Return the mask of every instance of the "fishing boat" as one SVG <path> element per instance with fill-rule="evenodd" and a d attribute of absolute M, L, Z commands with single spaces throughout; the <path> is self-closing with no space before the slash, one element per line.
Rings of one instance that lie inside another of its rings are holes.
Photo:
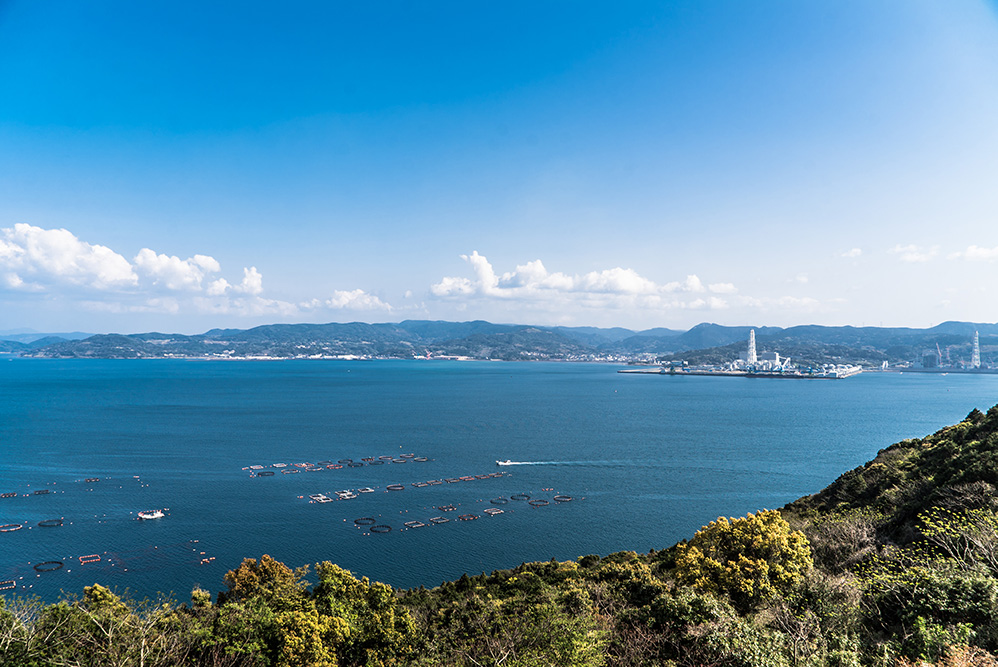
<path fill-rule="evenodd" d="M 145 511 L 138 511 L 138 518 L 142 520 L 149 520 L 161 518 L 166 515 L 160 510 L 149 510 Z"/>

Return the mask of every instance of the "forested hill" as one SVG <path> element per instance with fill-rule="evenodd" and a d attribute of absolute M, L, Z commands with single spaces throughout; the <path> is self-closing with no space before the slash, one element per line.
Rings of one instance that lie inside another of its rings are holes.
<path fill-rule="evenodd" d="M 258 667 L 394 665 L 476 667 L 584 667 L 683 666 L 784 667 L 798 666 L 995 667 L 998 657 L 998 405 L 929 436 L 892 445 L 867 464 L 846 473 L 826 489 L 777 511 L 763 511 L 736 519 L 719 518 L 678 545 L 645 554 L 629 552 L 584 556 L 574 561 L 528 563 L 512 569 L 461 578 L 435 588 L 400 591 L 366 580 L 327 562 L 294 570 L 266 556 L 248 559 L 225 576 L 225 588 L 215 596 L 196 587 L 188 603 L 141 604 L 96 585 L 55 605 L 11 596 L 0 610 L 0 665 L 54 665 L 241 665 Z"/>
<path fill-rule="evenodd" d="M 686 331 L 656 328 L 638 332 L 622 328 L 556 327 L 489 323 L 484 321 L 456 322 L 409 320 L 397 323 L 274 324 L 247 329 L 216 329 L 194 335 L 156 333 L 96 335 L 80 340 L 41 340 L 27 346 L 11 340 L 2 351 L 30 356 L 68 358 L 272 357 L 291 358 L 350 356 L 399 358 L 458 356 L 480 359 L 523 360 L 684 360 L 694 364 L 730 362 L 743 353 L 751 327 L 702 323 Z M 759 351 L 773 351 L 802 363 L 856 363 L 879 367 L 880 363 L 919 362 L 925 352 L 941 350 L 950 363 L 970 362 L 972 334 L 979 330 L 983 363 L 998 361 L 998 325 L 948 322 L 929 329 L 801 326 L 788 328 L 754 327 Z"/>

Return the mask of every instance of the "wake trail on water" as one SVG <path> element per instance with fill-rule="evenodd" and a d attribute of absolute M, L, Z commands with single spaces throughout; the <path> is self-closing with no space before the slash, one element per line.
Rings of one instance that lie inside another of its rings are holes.
<path fill-rule="evenodd" d="M 608 467 L 612 466 L 627 467 L 646 467 L 653 466 L 658 467 L 667 464 L 664 462 L 660 462 L 644 460 L 637 461 L 633 460 L 605 460 L 601 461 L 587 460 L 581 461 L 511 461 L 502 465 L 502 467 L 511 466 L 589 466 Z"/>

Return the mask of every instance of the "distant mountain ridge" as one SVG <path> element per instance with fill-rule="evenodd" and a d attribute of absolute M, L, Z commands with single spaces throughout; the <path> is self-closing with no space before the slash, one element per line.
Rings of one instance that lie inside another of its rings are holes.
<path fill-rule="evenodd" d="M 998 355 L 998 324 L 947 322 L 928 329 L 806 325 L 786 328 L 699 324 L 686 331 L 657 328 L 641 331 L 618 328 L 543 326 L 493 323 L 481 320 L 462 322 L 408 320 L 397 323 L 268 324 L 248 329 L 214 329 L 195 336 L 157 332 L 95 335 L 78 340 L 40 338 L 29 343 L 0 339 L 0 352 L 36 357 L 73 358 L 109 358 L 260 357 L 293 358 L 353 356 L 399 358 L 452 356 L 504 360 L 646 361 L 683 359 L 693 364 L 732 361 L 744 350 L 750 329 L 755 329 L 758 350 L 770 350 L 806 363 L 846 362 L 873 365 L 919 360 L 924 351 L 940 348 L 954 360 L 969 360 L 972 332 L 979 331 L 984 361 Z"/>

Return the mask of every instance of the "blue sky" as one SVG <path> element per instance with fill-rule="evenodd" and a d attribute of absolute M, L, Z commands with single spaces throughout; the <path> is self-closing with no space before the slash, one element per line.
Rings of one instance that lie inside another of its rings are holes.
<path fill-rule="evenodd" d="M 192 332 L 273 322 L 438 319 L 608 326 L 685 328 L 703 321 L 758 325 L 831 324 L 926 326 L 947 320 L 998 321 L 992 287 L 998 274 L 998 14 L 995 3 L 965 0 L 691 2 L 551 3 L 409 2 L 368 3 L 0 2 L 0 329 Z"/>

